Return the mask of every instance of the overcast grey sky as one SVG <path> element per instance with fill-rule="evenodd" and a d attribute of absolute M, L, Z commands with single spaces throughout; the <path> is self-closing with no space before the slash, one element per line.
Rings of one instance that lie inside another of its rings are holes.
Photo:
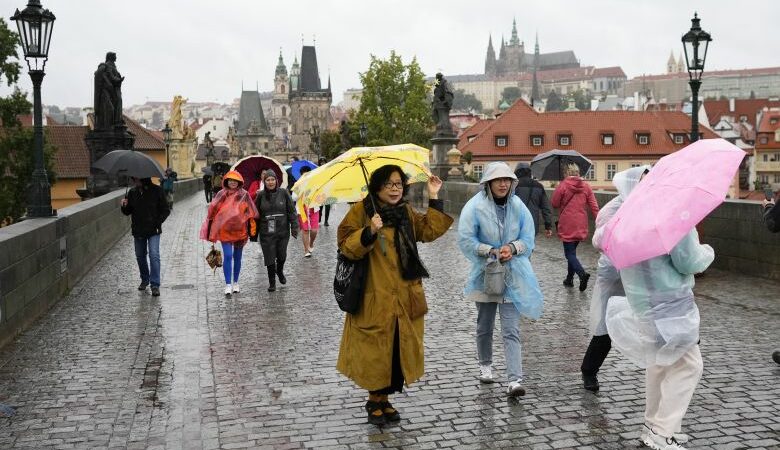
<path fill-rule="evenodd" d="M 534 34 L 538 31 L 542 52 L 573 50 L 583 65 L 621 66 L 628 76 L 662 73 L 670 51 L 681 52 L 680 36 L 689 29 L 694 10 L 699 11 L 703 28 L 714 35 L 706 65 L 708 70 L 780 66 L 780 41 L 774 38 L 780 10 L 779 0 L 705 0 L 548 0 L 540 1 L 457 0 L 441 1 L 401 0 L 392 1 L 350 0 L 240 1 L 236 0 L 41 0 L 57 17 L 43 88 L 43 103 L 64 106 L 86 106 L 92 103 L 92 74 L 108 50 L 118 53 L 118 68 L 126 78 L 123 89 L 125 106 L 151 100 L 169 101 L 178 93 L 194 101 L 228 102 L 240 95 L 242 79 L 245 87 L 271 91 L 280 46 L 288 69 L 295 54 L 300 54 L 301 34 L 309 45 L 315 35 L 321 79 L 324 84 L 331 73 L 335 104 L 345 89 L 360 86 L 358 72 L 365 70 L 371 53 L 384 58 L 393 48 L 407 60 L 415 55 L 428 76 L 440 70 L 446 74 L 482 73 L 489 33 L 498 43 L 502 34 L 509 38 L 513 16 L 529 52 L 533 49 Z M 2 15 L 8 20 L 16 7 L 23 7 L 27 0 L 2 0 Z M 26 74 L 21 79 L 24 90 L 32 91 Z M 3 85 L 0 94 L 9 92 Z"/>

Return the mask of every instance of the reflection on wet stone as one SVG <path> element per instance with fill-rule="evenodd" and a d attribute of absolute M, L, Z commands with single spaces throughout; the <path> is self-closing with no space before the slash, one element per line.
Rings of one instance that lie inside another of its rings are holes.
<path fill-rule="evenodd" d="M 159 298 L 135 291 L 137 271 L 130 236 L 121 240 L 71 294 L 19 339 L 0 352 L 0 402 L 17 408 L 15 417 L 1 419 L 0 448 L 281 448 L 534 448 L 635 449 L 644 411 L 644 373 L 612 351 L 599 374 L 603 390 L 595 395 L 582 390 L 579 367 L 587 342 L 589 296 L 560 286 L 567 267 L 558 241 L 541 239 L 532 260 L 546 295 L 545 311 L 540 321 L 521 321 L 527 396 L 509 401 L 505 394 L 505 369 L 500 334 L 494 335 L 497 384 L 483 386 L 476 380 L 475 307 L 462 299 L 464 260 L 457 249 L 454 230 L 434 243 L 419 246 L 432 277 L 424 282 L 430 310 L 426 320 L 426 373 L 423 380 L 392 399 L 404 417 L 398 425 L 379 428 L 365 424 L 364 393 L 334 370 L 344 320 L 331 295 L 337 226 L 322 228 L 312 258 L 303 259 L 300 241 L 290 240 L 288 284 L 269 294 L 257 244 L 246 247 L 239 294 L 224 298 L 220 271 L 215 274 L 205 265 L 206 246 L 194 238 L 206 208 L 199 194 L 179 202 L 167 224 L 161 241 L 163 290 Z M 775 300 L 780 284 L 714 271 L 698 282 L 705 371 L 683 425 L 695 449 L 777 448 L 780 444 L 779 370 L 769 357 L 778 344 L 775 318 L 780 314 L 780 304 Z M 581 251 L 585 265 L 595 267 L 596 253 L 586 247 Z M 336 225 L 347 208 L 335 206 L 330 220 Z"/>

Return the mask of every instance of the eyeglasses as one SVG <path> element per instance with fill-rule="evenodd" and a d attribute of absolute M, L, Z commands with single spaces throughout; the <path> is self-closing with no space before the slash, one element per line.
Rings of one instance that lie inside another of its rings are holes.
<path fill-rule="evenodd" d="M 384 188 L 388 190 L 392 189 L 396 189 L 400 190 L 403 189 L 403 183 L 401 182 L 385 182 L 383 185 Z"/>

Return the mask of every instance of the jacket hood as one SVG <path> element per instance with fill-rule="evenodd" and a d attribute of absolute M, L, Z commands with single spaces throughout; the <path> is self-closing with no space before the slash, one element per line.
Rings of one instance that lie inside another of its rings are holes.
<path fill-rule="evenodd" d="M 518 181 L 517 176 L 512 171 L 508 164 L 504 162 L 492 162 L 487 165 L 480 182 L 489 198 L 494 199 L 489 184 L 490 181 L 501 178 L 510 178 L 512 181 L 509 191 L 508 196 L 514 195 L 515 188 L 517 187 Z"/>
<path fill-rule="evenodd" d="M 645 171 L 650 169 L 649 164 L 632 168 L 620 172 L 615 175 L 613 179 L 613 184 L 617 189 L 619 195 L 624 201 L 638 184 Z"/>
<path fill-rule="evenodd" d="M 576 176 L 569 176 L 564 179 L 561 184 L 567 185 L 568 189 L 569 189 L 577 193 L 583 191 L 585 188 L 585 184 L 584 180 L 580 177 Z"/>
<path fill-rule="evenodd" d="M 231 170 L 226 174 L 224 175 L 222 183 L 224 188 L 227 188 L 227 181 L 230 180 L 234 180 L 239 182 L 239 188 L 241 188 L 244 184 L 244 180 L 241 174 L 235 170 Z"/>
<path fill-rule="evenodd" d="M 532 171 L 529 164 L 523 162 L 519 162 L 515 168 L 515 175 L 519 178 L 530 178 L 532 174 Z"/>

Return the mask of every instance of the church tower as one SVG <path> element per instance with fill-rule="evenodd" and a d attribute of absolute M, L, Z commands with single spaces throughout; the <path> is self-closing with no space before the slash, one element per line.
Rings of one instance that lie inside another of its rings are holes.
<path fill-rule="evenodd" d="M 291 75 L 289 95 L 290 113 L 290 143 L 292 152 L 309 159 L 316 160 L 319 155 L 315 154 L 315 148 L 312 144 L 312 135 L 315 125 L 319 130 L 319 134 L 327 130 L 331 120 L 330 115 L 330 108 L 332 101 L 332 93 L 330 87 L 330 78 L 327 87 L 323 88 L 321 84 L 315 47 L 303 45 L 302 50 L 300 67 L 295 61 L 291 70 Z"/>
<path fill-rule="evenodd" d="M 683 53 L 681 52 L 678 60 L 677 67 L 677 72 L 682 73 L 686 72 L 687 71 L 687 67 L 685 61 L 683 57 Z"/>
<path fill-rule="evenodd" d="M 670 54 L 669 58 L 667 62 L 667 73 L 676 73 L 677 71 L 677 64 L 674 57 L 673 51 L 671 51 Z"/>
<path fill-rule="evenodd" d="M 492 42 L 492 34 L 489 38 L 489 40 L 486 58 L 485 65 L 485 74 L 491 76 L 495 76 L 496 72 L 496 57 Z"/>
<path fill-rule="evenodd" d="M 537 32 L 535 40 L 534 54 L 533 67 L 532 86 L 531 95 L 531 102 L 532 106 L 541 99 L 540 95 L 538 82 L 537 75 L 538 65 L 540 58 L 540 52 L 538 38 L 538 34 Z"/>
<path fill-rule="evenodd" d="M 289 94 L 290 86 L 287 69 L 284 63 L 282 54 L 280 50 L 275 73 L 273 98 L 271 108 L 270 129 L 273 134 L 278 147 L 286 147 L 288 140 L 290 107 L 289 104 Z"/>

